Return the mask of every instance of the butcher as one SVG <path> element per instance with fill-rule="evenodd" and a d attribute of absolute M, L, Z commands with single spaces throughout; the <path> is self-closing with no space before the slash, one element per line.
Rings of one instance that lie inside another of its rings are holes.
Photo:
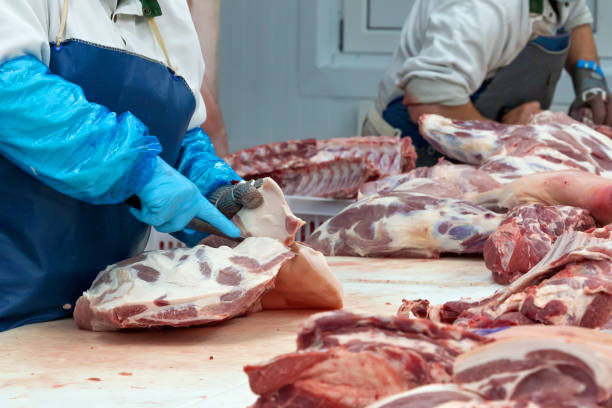
<path fill-rule="evenodd" d="M 395 134 L 411 138 L 418 154 L 417 166 L 433 165 L 440 156 L 419 134 L 417 122 L 420 115 L 430 113 L 463 120 L 490 120 L 512 124 L 524 124 L 532 114 L 550 107 L 557 82 L 564 67 L 572 77 L 576 97 L 569 110 L 570 115 L 577 117 L 587 108 L 591 110 L 595 124 L 612 125 L 612 106 L 606 80 L 598 62 L 598 57 L 591 26 L 593 19 L 585 0 L 556 1 L 552 0 L 416 0 L 401 32 L 400 42 L 378 87 L 378 96 L 373 103 L 363 124 L 362 134 L 387 135 Z"/>
<path fill-rule="evenodd" d="M 142 252 L 151 226 L 162 232 L 175 233 L 189 245 L 203 237 L 186 227 L 191 219 L 198 217 L 232 238 L 241 233 L 228 217 L 206 198 L 213 196 L 233 208 L 252 204 L 238 198 L 231 203 L 232 183 L 241 179 L 215 152 L 211 141 L 201 127 L 208 109 L 200 93 L 205 68 L 196 31 L 186 0 L 43 0 L 21 1 L 3 0 L 0 24 L 0 218 L 0 330 L 71 315 L 71 307 L 103 267 Z M 257 190 L 244 196 L 257 201 Z"/>

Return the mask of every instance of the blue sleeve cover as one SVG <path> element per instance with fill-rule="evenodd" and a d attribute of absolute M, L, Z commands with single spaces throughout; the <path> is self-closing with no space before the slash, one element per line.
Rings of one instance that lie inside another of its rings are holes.
<path fill-rule="evenodd" d="M 94 204 L 110 204 L 122 202 L 131 195 L 141 190 L 152 175 L 161 146 L 157 138 L 148 134 L 146 126 L 137 118 L 128 112 L 118 116 L 103 106 L 87 101 L 80 87 L 50 73 L 49 68 L 36 58 L 24 56 L 7 61 L 0 66 L 0 153 L 22 169 L 49 186 L 69 196 Z"/>
<path fill-rule="evenodd" d="M 206 134 L 201 128 L 194 128 L 186 133 L 185 137 L 182 144 L 178 170 L 185 176 L 197 185 L 202 194 L 207 197 L 216 190 L 219 186 L 230 184 L 232 180 L 242 180 L 232 168 L 220 158 L 216 154 L 210 138 Z"/>

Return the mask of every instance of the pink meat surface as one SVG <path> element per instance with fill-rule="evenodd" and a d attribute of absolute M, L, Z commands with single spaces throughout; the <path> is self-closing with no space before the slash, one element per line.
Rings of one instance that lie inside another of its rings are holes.
<path fill-rule="evenodd" d="M 390 317 L 359 316 L 348 312 L 339 311 L 317 314 L 305 322 L 298 336 L 296 352 L 279 356 L 267 362 L 245 367 L 251 389 L 260 396 L 254 407 L 281 407 L 304 406 L 357 408 L 366 406 L 388 395 L 433 382 L 448 382 L 452 374 L 451 367 L 456 356 L 485 341 L 482 337 L 455 327 L 439 325 L 423 320 L 413 320 Z"/>
<path fill-rule="evenodd" d="M 500 187 L 499 183 L 489 175 L 471 165 L 453 164 L 445 160 L 441 161 L 432 167 L 423 167 L 417 168 L 407 173 L 386 177 L 379 180 L 367 183 L 360 188 L 360 197 L 391 192 L 422 192 L 432 196 L 444 198 L 462 198 L 469 193 L 474 194 L 488 191 Z"/>
<path fill-rule="evenodd" d="M 586 209 L 596 221 L 603 225 L 612 224 L 612 179 L 577 171 L 558 171 L 554 172 L 544 172 L 525 176 L 494 190 L 467 197 L 469 201 L 487 208 L 511 209 L 521 204 L 538 203 L 546 205 L 566 205 Z"/>
<path fill-rule="evenodd" d="M 548 252 L 557 238 L 567 231 L 582 231 L 595 227 L 595 222 L 586 210 L 568 206 L 545 206 L 541 204 L 527 204 L 516 207 L 508 213 L 497 230 L 486 241 L 483 252 L 487 268 L 492 271 L 494 281 L 501 284 L 507 284 L 527 272 L 541 260 Z"/>
<path fill-rule="evenodd" d="M 306 244 L 328 256 L 414 257 L 436 258 L 442 253 L 481 253 L 485 242 L 489 235 L 496 230 L 503 216 L 484 209 L 461 200 L 431 197 L 423 194 L 393 192 L 385 194 L 367 197 L 351 205 L 323 224 L 307 239 Z"/>
<path fill-rule="evenodd" d="M 268 238 L 248 238 L 233 249 L 228 247 L 213 248 L 200 245 L 190 248 L 181 248 L 165 251 L 153 251 L 110 266 L 98 274 L 90 289 L 78 299 L 74 314 L 75 321 L 80 328 L 97 331 L 115 330 L 127 328 L 147 328 L 159 326 L 192 326 L 225 320 L 260 307 L 259 300 L 266 291 L 274 286 L 274 280 L 283 263 L 294 256 L 293 252 L 276 240 Z"/>
<path fill-rule="evenodd" d="M 463 121 L 453 120 L 436 115 L 423 115 L 419 120 L 420 132 L 434 147 L 445 155 L 463 162 L 476 165 L 503 184 L 525 175 L 546 171 L 571 170 L 580 170 L 594 174 L 612 177 L 612 139 L 579 122 L 575 121 L 563 114 L 545 111 L 534 116 L 529 125 L 506 125 L 489 121 Z"/>

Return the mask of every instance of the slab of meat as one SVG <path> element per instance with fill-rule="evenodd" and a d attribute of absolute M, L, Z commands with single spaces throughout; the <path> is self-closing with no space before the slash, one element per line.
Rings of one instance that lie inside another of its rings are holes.
<path fill-rule="evenodd" d="M 507 284 L 527 272 L 541 260 L 549 251 L 557 237 L 568 231 L 583 231 L 595 227 L 595 222 L 586 210 L 568 206 L 545 206 L 541 204 L 527 204 L 516 207 L 508 213 L 497 230 L 486 241 L 483 252 L 486 265 L 492 272 L 494 281 L 501 284 Z"/>
<path fill-rule="evenodd" d="M 403 193 L 391 193 L 367 197 L 349 206 L 319 227 L 307 240 L 306 244 L 328 256 L 416 257 L 437 257 L 442 253 L 480 253 L 488 236 L 496 229 L 501 221 L 502 216 L 461 200 L 436 198 L 421 194 Z"/>
<path fill-rule="evenodd" d="M 279 186 L 270 178 L 264 178 L 262 187 L 259 190 L 263 197 L 263 204 L 257 208 L 251 209 L 244 207 L 234 216 L 232 220 L 241 231 L 243 237 L 267 237 L 276 239 L 288 246 L 293 243 L 297 232 L 306 222 L 296 217 L 291 211 Z"/>
<path fill-rule="evenodd" d="M 391 192 L 420 192 L 442 198 L 463 198 L 466 193 L 476 194 L 500 187 L 499 183 L 488 174 L 471 165 L 453 164 L 442 159 L 437 165 L 429 167 L 419 167 L 407 173 L 386 177 L 363 185 L 360 190 L 360 198 L 376 194 Z"/>
<path fill-rule="evenodd" d="M 566 336 L 565 331 L 548 328 L 552 330 L 517 332 L 515 337 L 508 336 L 486 344 L 482 344 L 455 359 L 453 381 L 465 389 L 475 392 L 489 400 L 499 400 L 534 399 L 546 402 L 544 396 L 548 396 L 560 401 L 566 400 L 584 403 L 576 406 L 604 406 L 612 395 L 612 349 L 608 343 L 592 341 L 587 329 L 583 335 L 570 334 Z"/>
<path fill-rule="evenodd" d="M 254 406 L 270 408 L 277 407 L 315 406 L 320 407 L 364 407 L 380 398 L 431 382 L 447 382 L 451 376 L 451 367 L 455 357 L 485 340 L 476 334 L 453 327 L 437 325 L 426 320 L 412 320 L 389 317 L 365 317 L 342 311 L 318 314 L 306 321 L 298 335 L 296 352 L 279 356 L 265 363 L 245 367 L 252 391 L 261 396 Z"/>
<path fill-rule="evenodd" d="M 261 145 L 238 151 L 223 158 L 241 177 L 248 178 L 262 178 L 257 175 L 269 173 L 285 168 L 299 167 L 304 165 L 310 158 L 317 154 L 317 141 L 314 139 L 306 139 L 302 140 L 294 140 L 283 142 L 279 142 Z"/>
<path fill-rule="evenodd" d="M 254 307 L 259 307 L 259 298 L 274 285 L 274 280 L 282 264 L 294 256 L 293 252 L 276 240 L 268 238 L 248 238 L 233 249 L 228 247 L 212 248 L 199 245 L 192 248 L 181 248 L 165 251 L 153 251 L 110 266 L 98 274 L 91 287 L 78 299 L 74 314 L 77 325 L 81 328 L 95 331 L 114 330 L 126 328 L 146 328 L 158 326 L 189 326 L 221 321 L 247 312 Z"/>
<path fill-rule="evenodd" d="M 356 192 L 365 182 L 373 177 L 373 173 L 364 168 L 364 162 L 362 158 L 346 158 L 341 159 L 310 163 L 306 166 L 278 170 L 265 174 L 278 182 L 283 188 L 283 192 L 288 195 L 294 195 L 318 197 L 333 197 L 338 199 L 353 198 Z"/>
<path fill-rule="evenodd" d="M 401 393 L 393 395 L 369 406 L 366 408 L 437 408 L 447 406 L 446 404 L 452 402 L 453 406 L 448 404 L 449 408 L 464 407 L 463 403 L 468 403 L 475 404 L 482 403 L 483 399 L 477 394 L 471 391 L 465 390 L 455 384 L 447 383 L 449 384 L 434 384 L 426 385 Z M 465 405 L 468 406 L 481 406 L 479 405 Z"/>
<path fill-rule="evenodd" d="M 545 257 L 527 273 L 514 281 L 506 288 L 490 297 L 477 302 L 467 300 L 451 302 L 437 306 L 431 306 L 425 300 L 406 301 L 397 314 L 404 316 L 426 317 L 432 320 L 472 327 L 494 327 L 537 323 L 580 326 L 592 328 L 608 326 L 612 317 L 612 240 L 593 237 L 588 233 L 574 231 L 566 233 L 559 237 Z"/>
<path fill-rule="evenodd" d="M 521 204 L 534 203 L 539 203 L 547 205 L 567 205 L 585 209 L 601 224 L 612 224 L 612 179 L 577 171 L 559 171 L 557 172 L 546 172 L 524 176 L 513 182 L 493 190 L 467 197 L 470 201 L 487 208 L 511 209 Z"/>
<path fill-rule="evenodd" d="M 595 174 L 610 175 L 612 170 L 612 139 L 563 114 L 545 111 L 534 116 L 529 125 L 506 125 L 489 121 L 457 121 L 434 115 L 423 115 L 419 120 L 421 134 L 438 150 L 446 156 L 463 162 L 477 165 L 500 182 L 505 183 L 521 176 L 546 171 L 569 170 L 581 170 Z"/>
<path fill-rule="evenodd" d="M 300 141 L 291 141 L 253 147 L 228 156 L 226 160 L 241 176 L 247 179 L 261 178 L 266 176 L 274 178 L 287 194 L 340 198 L 351 198 L 355 196 L 360 186 L 367 181 L 413 169 L 416 161 L 416 154 L 410 138 L 401 139 L 394 137 L 381 136 L 379 137 L 362 137 L 338 138 L 316 141 L 312 139 Z"/>
<path fill-rule="evenodd" d="M 273 288 L 263 296 L 261 301 L 263 309 L 294 309 L 298 308 L 319 309 L 337 309 L 342 308 L 342 286 L 330 269 L 325 258 L 321 253 L 306 246 L 296 242 L 290 248 L 297 255 L 284 263 L 279 272 Z"/>

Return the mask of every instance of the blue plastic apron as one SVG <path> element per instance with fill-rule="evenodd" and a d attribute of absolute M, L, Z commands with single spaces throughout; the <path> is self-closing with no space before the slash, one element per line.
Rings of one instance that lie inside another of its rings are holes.
<path fill-rule="evenodd" d="M 0 173 L 3 177 L 0 186 L 0 331 L 26 324 L 69 316 L 73 313 L 66 305 L 74 305 L 76 300 L 91 284 L 98 272 L 108 265 L 129 257 L 144 250 L 150 227 L 138 221 L 129 213 L 126 205 L 92 205 L 66 196 L 48 187 L 14 165 L 0 154 Z M 161 142 L 163 149 L 161 157 L 171 164 L 176 164 L 181 143 L 195 108 L 195 98 L 185 81 L 162 64 L 128 52 L 74 39 L 62 43 L 60 48 L 51 43 L 50 69 L 53 73 L 81 87 L 88 100 L 105 106 L 118 114 L 129 111 L 140 119 Z"/>
<path fill-rule="evenodd" d="M 472 103 L 483 116 L 499 121 L 504 114 L 523 103 L 536 100 L 540 102 L 543 109 L 548 109 L 551 104 L 557 82 L 564 66 L 569 47 L 569 34 L 562 30 L 556 36 L 548 37 L 540 36 L 529 43 L 509 65 L 499 70 L 494 77 L 487 80 L 480 87 L 471 97 Z M 391 101 L 381 115 L 391 126 L 402 130 L 402 137 L 411 137 L 417 153 L 417 166 L 430 166 L 435 164 L 442 155 L 433 149 L 418 131 L 418 126 L 411 119 L 403 102 L 403 96 Z"/>

